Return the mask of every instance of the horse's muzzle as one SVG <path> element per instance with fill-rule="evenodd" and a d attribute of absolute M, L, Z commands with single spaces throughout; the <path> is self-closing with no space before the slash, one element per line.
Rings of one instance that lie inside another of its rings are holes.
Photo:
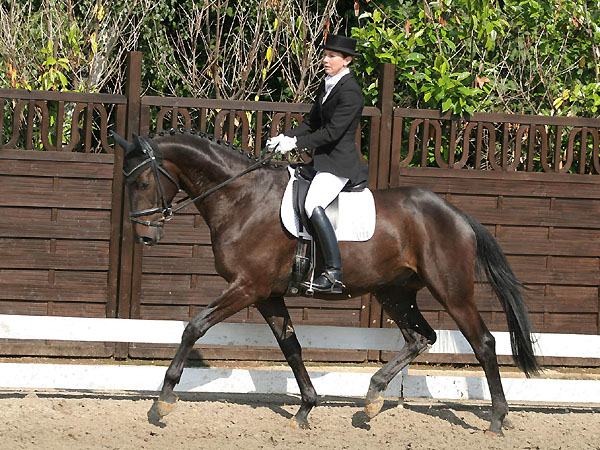
<path fill-rule="evenodd" d="M 162 226 L 157 227 L 153 227 L 137 226 L 135 235 L 138 243 L 148 246 L 152 246 L 157 244 L 161 239 L 163 234 L 163 230 Z"/>

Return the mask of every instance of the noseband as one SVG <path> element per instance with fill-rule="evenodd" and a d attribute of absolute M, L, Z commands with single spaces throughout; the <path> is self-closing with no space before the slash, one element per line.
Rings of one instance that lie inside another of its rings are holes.
<path fill-rule="evenodd" d="M 143 153 L 148 157 L 129 171 L 123 173 L 126 179 L 138 170 L 148 165 L 152 168 L 153 174 L 159 197 L 159 206 L 145 210 L 131 211 L 130 216 L 131 221 L 137 223 L 147 226 L 156 227 L 161 227 L 165 221 L 171 220 L 173 214 L 171 202 L 167 202 L 164 192 L 163 186 L 160 179 L 159 172 L 163 173 L 170 181 L 174 183 L 178 190 L 181 191 L 180 187 L 177 181 L 162 165 L 157 162 L 153 149 L 149 143 L 143 139 L 139 139 Z M 156 221 L 141 220 L 139 217 L 153 214 L 161 212 L 161 217 Z"/>

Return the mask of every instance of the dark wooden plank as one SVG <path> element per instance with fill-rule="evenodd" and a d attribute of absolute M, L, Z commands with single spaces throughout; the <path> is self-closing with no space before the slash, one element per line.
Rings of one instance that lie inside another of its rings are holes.
<path fill-rule="evenodd" d="M 53 315 L 57 316 L 102 318 L 106 317 L 106 301 L 99 303 L 80 303 L 68 302 L 62 303 L 58 302 L 52 304 Z"/>
<path fill-rule="evenodd" d="M 4 300 L 0 302 L 0 314 L 7 314 L 30 315 L 46 316 L 48 313 L 48 306 L 47 302 L 32 302 L 12 301 Z"/>
<path fill-rule="evenodd" d="M 9 160 L 33 161 L 52 161 L 65 163 L 67 166 L 72 163 L 100 164 L 112 166 L 114 162 L 114 155 L 103 153 L 58 152 L 54 151 L 20 150 L 16 150 L 0 149 L 0 168 Z"/>
<path fill-rule="evenodd" d="M 565 256 L 595 256 L 600 255 L 600 229 L 594 230 L 579 229 L 579 230 L 556 228 L 550 229 L 546 227 L 502 226 L 496 237 L 505 253 L 512 254 L 517 254 Z"/>
<path fill-rule="evenodd" d="M 77 162 L 26 160 L 0 160 L 0 174 L 4 175 L 21 176 L 53 177 L 70 178 L 103 179 L 113 179 L 113 169 L 111 165 L 105 164 L 81 162 Z"/>
<path fill-rule="evenodd" d="M 272 348 L 241 346 L 209 346 L 195 345 L 190 355 L 190 360 L 223 360 L 256 361 L 286 361 L 279 348 Z M 358 350 L 339 350 L 315 349 L 305 348 L 302 353 L 305 361 L 322 362 L 366 362 L 366 351 Z M 131 344 L 129 354 L 132 358 L 153 358 L 171 360 L 174 356 L 178 346 L 168 345 L 161 346 L 148 344 Z"/>
<path fill-rule="evenodd" d="M 597 313 L 599 308 L 598 303 L 598 288 L 594 286 L 576 286 L 528 285 L 529 290 L 523 291 L 524 299 L 529 313 L 539 312 L 546 313 L 565 313 L 574 312 Z M 479 311 L 486 312 L 503 312 L 502 308 L 498 299 L 494 295 L 476 295 L 476 304 Z M 434 299 L 428 291 L 424 290 L 419 293 L 417 300 L 419 307 L 422 311 L 444 311 L 443 307 Z"/>
<path fill-rule="evenodd" d="M 582 203 L 578 200 L 570 199 L 556 199 L 551 205 L 551 198 L 523 197 L 514 197 L 504 196 L 501 201 L 498 196 L 450 193 L 452 194 L 446 195 L 448 200 L 457 207 L 475 218 L 483 224 L 492 225 L 520 226 L 539 227 L 580 228 L 600 229 L 600 224 L 595 220 L 596 214 L 600 214 L 600 202 L 595 200 L 589 200 Z M 472 193 L 478 189 L 474 187 Z"/>
<path fill-rule="evenodd" d="M 599 200 L 600 194 L 595 187 L 600 183 L 598 177 L 586 175 L 541 173 L 507 172 L 481 170 L 426 168 L 400 168 L 398 180 L 392 180 L 392 187 L 401 186 L 419 186 L 437 192 L 451 192 L 468 194 L 474 192 L 483 195 L 503 195 L 565 198 L 576 197 Z"/>
<path fill-rule="evenodd" d="M 89 239 L 104 240 L 108 239 L 109 225 L 106 221 L 98 220 L 83 220 L 75 221 L 65 226 L 61 226 L 60 221 L 54 222 L 45 222 L 39 221 L 23 222 L 10 217 L 5 221 L 0 223 L 0 237 L 14 237 L 18 238 L 22 237 L 43 238 L 70 239 Z"/>
<path fill-rule="evenodd" d="M 177 245 L 171 244 L 167 244 L 159 243 L 161 244 L 150 247 L 144 248 L 144 257 L 163 258 L 184 257 L 188 258 L 193 257 L 194 248 L 193 244 L 183 244 Z M 212 254 L 212 249 L 210 246 L 209 250 Z"/>
<path fill-rule="evenodd" d="M 97 288 L 93 289 L 84 286 L 76 287 L 72 285 L 64 286 L 29 286 L 21 284 L 3 284 L 0 294 L 0 300 L 26 301 L 59 302 L 100 303 L 105 304 L 107 300 L 107 291 L 106 286 L 100 289 Z M 52 308 L 56 308 L 55 304 Z"/>
<path fill-rule="evenodd" d="M 31 252 L 19 250 L 5 250 L 0 248 L 0 268 L 45 269 L 100 270 L 108 270 L 108 254 L 94 254 L 90 252 L 78 254 L 64 254 L 37 252 Z"/>
<path fill-rule="evenodd" d="M 18 270 L 4 269 L 0 271 L 0 284 L 6 284 L 10 283 L 18 285 L 37 286 L 44 286 L 48 284 L 48 270 Z"/>
<path fill-rule="evenodd" d="M 3 206 L 51 207 L 64 208 L 110 209 L 112 197 L 112 187 L 111 180 L 68 179 L 60 179 L 55 183 L 52 178 L 36 177 L 20 177 L 0 176 L 0 192 L 4 193 L 0 201 Z"/>
<path fill-rule="evenodd" d="M 168 260 L 163 258 L 144 258 L 143 263 L 143 273 L 162 273 L 185 274 L 207 274 L 211 275 L 216 273 L 214 262 L 214 258 L 210 257 L 199 257 L 195 258 L 172 258 Z"/>
<path fill-rule="evenodd" d="M 107 241 L 91 241 L 69 240 L 58 240 L 52 241 L 49 239 L 25 239 L 16 238 L 12 239 L 4 239 L 0 241 L 0 252 L 22 252 L 23 254 L 31 252 L 52 253 L 67 255 L 108 255 L 109 246 Z M 50 242 L 54 242 L 53 246 Z"/>
<path fill-rule="evenodd" d="M 304 312 L 307 317 L 298 323 L 316 325 L 329 325 L 344 326 L 359 327 L 360 323 L 359 310 L 349 310 L 339 309 L 333 310 L 327 309 L 327 310 L 315 308 L 307 308 Z"/>
<path fill-rule="evenodd" d="M 54 281 L 56 286 L 86 286 L 90 289 L 98 289 L 106 286 L 107 280 L 107 274 L 105 271 L 99 272 L 98 271 L 92 272 L 88 272 L 79 270 L 75 271 L 64 271 L 56 270 L 54 276 Z"/>
<path fill-rule="evenodd" d="M 112 357 L 114 352 L 114 344 L 110 343 L 72 342 L 56 341 L 28 341 L 0 340 L 0 355 L 14 356 L 57 357 L 79 357 L 108 358 Z"/>

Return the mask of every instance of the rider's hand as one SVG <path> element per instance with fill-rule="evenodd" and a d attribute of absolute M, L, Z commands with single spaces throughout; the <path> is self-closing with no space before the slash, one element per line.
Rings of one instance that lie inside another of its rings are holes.
<path fill-rule="evenodd" d="M 282 137 L 274 151 L 275 151 L 281 154 L 284 154 L 296 148 L 297 146 L 297 141 L 296 137 L 294 137 L 282 136 Z"/>
<path fill-rule="evenodd" d="M 282 134 L 280 134 L 267 140 L 266 145 L 266 149 L 269 153 L 275 150 L 280 142 L 285 136 Z"/>

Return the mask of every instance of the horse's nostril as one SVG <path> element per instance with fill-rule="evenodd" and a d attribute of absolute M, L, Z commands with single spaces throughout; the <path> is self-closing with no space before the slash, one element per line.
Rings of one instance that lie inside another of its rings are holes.
<path fill-rule="evenodd" d="M 141 236 L 139 241 L 145 245 L 152 245 L 155 243 L 154 239 L 151 238 L 146 236 Z"/>

